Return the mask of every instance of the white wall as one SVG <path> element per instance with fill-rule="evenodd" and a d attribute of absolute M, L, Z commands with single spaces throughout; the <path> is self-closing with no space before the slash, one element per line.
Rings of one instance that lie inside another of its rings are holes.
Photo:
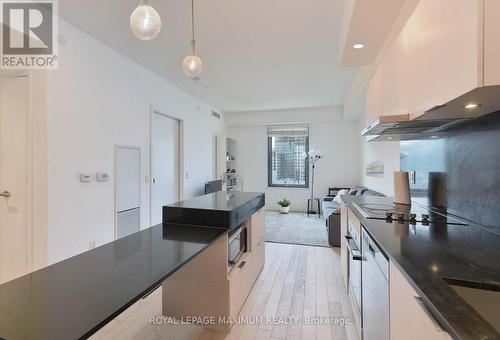
<path fill-rule="evenodd" d="M 317 163 L 315 179 L 315 196 L 321 198 L 326 195 L 329 186 L 351 186 L 359 184 L 359 162 L 358 125 L 356 121 L 341 120 L 342 113 L 341 108 L 319 108 L 315 109 L 308 109 L 286 110 L 236 114 L 226 114 L 226 120 L 229 124 L 228 135 L 238 141 L 238 172 L 242 175 L 244 190 L 266 192 L 266 209 L 278 210 L 279 206 L 275 203 L 280 199 L 287 196 L 292 202 L 291 211 L 306 211 L 306 201 L 310 194 L 310 189 L 288 188 L 267 188 L 267 125 L 279 123 L 310 123 L 310 149 L 319 150 L 324 157 Z"/>
<path fill-rule="evenodd" d="M 209 116 L 211 107 L 176 87 L 64 21 L 59 20 L 59 31 L 66 39 L 66 45 L 60 46 L 59 69 L 48 73 L 48 161 L 49 165 L 48 261 L 52 263 L 87 250 L 91 241 L 95 241 L 97 246 L 112 241 L 114 237 L 114 144 L 141 147 L 141 228 L 149 228 L 149 185 L 145 179 L 149 174 L 149 105 L 164 113 L 184 120 L 184 197 L 187 198 L 202 194 L 204 182 L 213 178 L 213 136 L 224 132 L 223 122 Z M 110 173 L 110 182 L 81 184 L 77 176 L 82 173 L 94 174 L 99 171 Z"/>
<path fill-rule="evenodd" d="M 361 185 L 362 185 L 370 189 L 378 191 L 388 196 L 393 196 L 394 194 L 393 172 L 400 170 L 400 146 L 398 141 L 385 142 L 366 142 L 366 137 L 359 137 L 361 138 L 359 151 L 361 159 Z M 366 175 L 366 165 L 379 160 L 384 166 L 384 175 L 379 177 L 369 176 Z M 364 117 L 360 120 L 359 127 L 359 131 L 366 127 L 365 124 L 365 119 Z"/>

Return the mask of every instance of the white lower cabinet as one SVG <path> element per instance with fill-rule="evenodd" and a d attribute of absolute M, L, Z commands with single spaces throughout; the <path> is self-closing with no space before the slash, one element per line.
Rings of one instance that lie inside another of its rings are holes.
<path fill-rule="evenodd" d="M 440 327 L 421 300 L 420 296 L 415 291 L 392 262 L 390 262 L 390 336 L 391 340 L 419 340 L 423 339 L 430 340 L 438 340 L 451 339 L 448 333 Z"/>

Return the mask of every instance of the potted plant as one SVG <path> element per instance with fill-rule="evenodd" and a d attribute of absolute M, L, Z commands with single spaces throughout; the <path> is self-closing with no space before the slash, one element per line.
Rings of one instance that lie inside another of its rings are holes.
<path fill-rule="evenodd" d="M 291 203 L 287 198 L 282 198 L 278 203 L 279 206 L 280 204 L 280 211 L 282 214 L 286 214 L 290 211 L 289 210 Z"/>

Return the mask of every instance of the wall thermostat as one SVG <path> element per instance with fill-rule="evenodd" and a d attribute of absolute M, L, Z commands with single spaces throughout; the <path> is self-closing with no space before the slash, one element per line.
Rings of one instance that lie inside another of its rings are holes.
<path fill-rule="evenodd" d="M 88 183 L 91 182 L 91 176 L 86 174 L 80 174 L 80 182 L 84 183 Z"/>
<path fill-rule="evenodd" d="M 96 176 L 97 181 L 100 182 L 107 182 L 109 179 L 109 175 L 106 173 L 97 173 Z"/>

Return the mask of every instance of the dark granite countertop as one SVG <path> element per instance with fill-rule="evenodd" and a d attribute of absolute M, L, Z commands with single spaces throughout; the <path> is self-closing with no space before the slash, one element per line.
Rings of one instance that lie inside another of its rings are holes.
<path fill-rule="evenodd" d="M 231 211 L 236 209 L 254 199 L 264 196 L 264 193 L 258 192 L 232 191 L 234 192 L 220 191 L 199 196 L 186 200 L 167 205 L 169 207 L 176 207 L 197 209 L 218 210 Z"/>
<path fill-rule="evenodd" d="M 163 222 L 176 223 L 195 225 L 209 225 L 218 227 L 229 228 L 235 227 L 247 219 L 265 205 L 265 193 L 237 191 L 231 192 L 221 191 L 200 196 L 187 200 L 168 205 L 163 207 Z"/>
<path fill-rule="evenodd" d="M 443 278 L 456 279 L 494 285 L 500 285 L 500 235 L 491 232 L 480 226 L 472 224 L 464 226 L 460 225 L 432 224 L 428 225 L 418 224 L 414 226 L 381 220 L 365 219 L 353 204 L 392 204 L 392 198 L 368 196 L 343 196 L 342 198 L 386 254 L 401 271 L 424 301 L 432 313 L 452 337 L 462 339 L 500 339 L 500 334 L 488 323 L 445 282 Z"/>
<path fill-rule="evenodd" d="M 228 229 L 167 224 L 160 224 L 107 244 L 0 285 L 0 338 L 20 340 L 29 339 L 73 339 L 88 337 L 134 303 L 159 286 L 164 280 L 229 231 Z"/>

